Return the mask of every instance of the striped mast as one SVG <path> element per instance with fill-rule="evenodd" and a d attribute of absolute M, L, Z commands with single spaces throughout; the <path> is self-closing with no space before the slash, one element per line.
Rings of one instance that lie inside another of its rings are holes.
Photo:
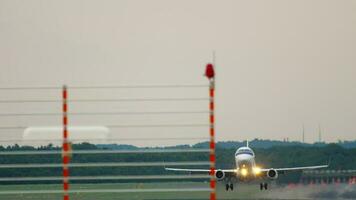
<path fill-rule="evenodd" d="M 68 131 L 68 118 L 67 114 L 68 110 L 67 100 L 68 96 L 67 90 L 67 86 L 64 85 L 62 91 L 62 99 L 63 123 L 63 134 L 62 153 L 63 175 L 63 200 L 69 200 L 69 169 L 68 167 L 70 158 L 69 157 L 69 148 L 70 150 L 68 139 L 69 132 Z"/>
<path fill-rule="evenodd" d="M 216 200 L 216 187 L 215 168 L 215 164 L 216 160 L 215 155 L 215 118 L 214 114 L 215 106 L 214 102 L 215 92 L 215 75 L 214 68 L 213 64 L 210 63 L 206 65 L 206 69 L 205 76 L 208 78 L 209 82 L 209 94 L 210 100 L 209 105 L 210 115 L 209 119 L 210 127 L 210 157 L 209 155 L 210 161 L 210 177 L 211 175 L 210 182 L 210 187 L 211 191 L 210 196 L 210 200 Z"/>

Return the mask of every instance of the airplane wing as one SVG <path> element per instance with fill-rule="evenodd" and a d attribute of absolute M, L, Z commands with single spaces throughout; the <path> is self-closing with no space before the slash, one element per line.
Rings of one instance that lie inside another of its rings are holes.
<path fill-rule="evenodd" d="M 212 171 L 209 169 L 190 169 L 174 168 L 165 168 L 165 170 L 172 171 L 190 172 L 205 173 L 209 173 Z M 223 171 L 225 173 L 235 173 L 239 170 L 237 169 L 216 169 L 215 168 L 214 173 L 219 170 L 219 171 Z"/>
<path fill-rule="evenodd" d="M 326 168 L 330 165 L 320 165 L 316 166 L 310 166 L 298 167 L 282 168 L 275 168 L 265 169 L 261 169 L 261 172 L 266 172 L 272 169 L 273 169 L 279 172 L 293 171 L 297 171 L 309 169 L 317 169 Z"/>
<path fill-rule="evenodd" d="M 317 166 L 307 166 L 299 167 L 281 168 L 276 168 L 260 169 L 261 172 L 266 172 L 272 169 L 278 171 L 278 172 L 293 171 L 297 171 L 309 169 L 317 169 L 326 168 L 330 165 L 319 165 Z M 210 173 L 210 169 L 195 169 L 177 168 L 165 168 L 165 170 L 172 171 L 190 172 L 203 173 Z M 237 173 L 239 169 L 238 168 L 236 169 L 215 169 L 214 173 L 217 171 L 222 171 L 225 173 Z"/>

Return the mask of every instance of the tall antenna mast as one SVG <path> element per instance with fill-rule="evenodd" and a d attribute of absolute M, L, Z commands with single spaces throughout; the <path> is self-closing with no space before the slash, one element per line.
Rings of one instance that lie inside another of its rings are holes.
<path fill-rule="evenodd" d="M 215 50 L 213 50 L 212 53 L 212 62 L 214 66 L 216 65 L 216 61 L 215 58 L 216 60 Z"/>
<path fill-rule="evenodd" d="M 302 128 L 302 143 L 305 143 L 305 128 L 303 123 Z"/>
<path fill-rule="evenodd" d="M 215 50 L 213 50 L 212 53 L 212 63 L 214 67 L 214 71 L 216 72 L 217 71 L 216 62 L 216 57 Z M 216 76 L 214 76 L 214 87 L 216 87 Z"/>
<path fill-rule="evenodd" d="M 319 143 L 321 143 L 321 138 L 322 140 L 321 136 L 322 132 L 321 134 L 321 127 L 319 123 L 319 133 L 318 131 L 319 135 Z"/>

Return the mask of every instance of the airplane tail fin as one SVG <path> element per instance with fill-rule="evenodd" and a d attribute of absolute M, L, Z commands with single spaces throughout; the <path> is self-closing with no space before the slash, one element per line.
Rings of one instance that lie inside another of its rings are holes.
<path fill-rule="evenodd" d="M 246 147 L 249 147 L 249 142 L 250 141 L 246 140 Z"/>

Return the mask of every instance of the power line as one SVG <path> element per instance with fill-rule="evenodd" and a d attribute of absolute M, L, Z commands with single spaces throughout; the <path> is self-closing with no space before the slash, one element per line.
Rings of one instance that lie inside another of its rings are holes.
<path fill-rule="evenodd" d="M 162 115 L 181 114 L 206 114 L 210 112 L 208 111 L 159 111 L 157 112 L 76 112 L 68 113 L 68 115 Z M 60 113 L 0 113 L 0 117 L 22 116 L 61 116 L 64 114 Z"/>
<path fill-rule="evenodd" d="M 70 180 L 144 180 L 142 179 L 149 180 L 170 179 L 205 179 L 210 177 L 211 176 L 205 175 L 143 175 L 137 176 L 139 175 L 133 176 L 128 175 L 126 176 L 118 176 L 112 175 L 114 176 L 72 176 L 67 178 Z M 0 177 L 0 182 L 21 181 L 63 181 L 63 177 L 59 177 L 51 176 L 49 177 Z"/>
<path fill-rule="evenodd" d="M 68 193 L 74 193 L 72 194 L 81 193 L 168 193 L 175 192 L 173 193 L 180 192 L 199 192 L 210 191 L 210 188 L 206 188 L 202 187 L 198 188 L 193 188 L 189 187 L 191 188 L 166 188 L 144 189 L 79 189 L 75 190 L 75 189 L 68 190 Z M 0 191 L 0 195 L 25 194 L 62 194 L 64 190 L 10 190 L 4 191 Z"/>
<path fill-rule="evenodd" d="M 37 86 L 35 87 L 0 87 L 0 90 L 61 90 L 62 88 L 63 87 L 47 86 Z"/>
<path fill-rule="evenodd" d="M 145 89 L 164 88 L 205 88 L 209 87 L 209 85 L 203 84 L 188 84 L 186 85 L 120 85 L 94 86 L 72 86 L 68 88 L 71 89 L 126 89 L 124 88 L 133 89 Z"/>
<path fill-rule="evenodd" d="M 50 99 L 44 100 L 38 100 L 40 99 L 32 100 L 20 100 L 12 99 L 10 100 L 0 100 L 0 103 L 4 104 L 13 103 L 52 103 L 63 102 L 60 100 L 48 100 Z"/>
<path fill-rule="evenodd" d="M 200 166 L 205 165 L 209 165 L 210 163 L 211 162 L 201 161 L 191 161 L 189 162 L 123 162 L 117 163 L 107 162 L 85 163 L 69 163 L 68 166 L 72 168 L 76 167 L 145 167 L 164 166 L 192 166 L 196 165 Z M 43 163 L 45 164 L 0 164 L 0 169 L 9 168 L 15 169 L 20 168 L 62 168 L 64 164 Z"/>
<path fill-rule="evenodd" d="M 163 102 L 168 101 L 166 102 L 175 101 L 205 101 L 209 100 L 209 98 L 199 97 L 195 98 L 132 98 L 112 99 L 69 99 L 68 101 L 69 103 L 82 102 Z M 13 103 L 55 103 L 62 102 L 62 100 L 48 99 L 27 99 L 21 100 L 13 99 L 10 99 L 6 100 L 0 100 L 0 103 L 4 104 Z"/>
<path fill-rule="evenodd" d="M 208 138 L 204 137 L 179 137 L 169 137 L 151 138 L 153 137 L 147 138 L 141 137 L 139 138 L 112 138 L 104 139 L 100 138 L 82 139 L 69 139 L 69 142 L 74 142 L 93 141 L 109 142 L 122 141 L 159 141 L 178 140 L 208 140 Z M 32 139 L 27 139 L 25 140 L 0 140 L 0 143 L 13 142 L 21 142 L 25 143 L 30 142 L 61 142 L 64 140 L 62 139 L 40 139 L 36 140 Z"/>
<path fill-rule="evenodd" d="M 66 88 L 71 89 L 153 89 L 158 88 L 156 89 L 163 88 L 201 88 L 208 87 L 208 85 L 202 84 L 191 84 L 181 85 L 175 84 L 177 85 L 112 85 L 92 86 L 70 86 Z M 0 87 L 0 90 L 61 90 L 62 88 L 63 87 L 49 86 L 34 86 L 32 87 Z"/>
<path fill-rule="evenodd" d="M 69 153 L 74 154 L 119 154 L 146 153 L 193 153 L 210 152 L 210 149 L 140 149 L 138 150 L 74 150 Z M 54 155 L 58 154 L 60 155 L 64 152 L 57 150 L 40 150 L 36 151 L 0 151 L 0 155 Z"/>
<path fill-rule="evenodd" d="M 21 129 L 25 129 L 29 127 L 21 126 L 2 126 L 4 127 L 0 127 L 0 130 L 12 130 Z"/>
<path fill-rule="evenodd" d="M 139 125 L 101 125 L 110 128 L 169 128 L 186 127 L 207 127 L 210 125 L 208 124 L 146 124 L 142 125 L 138 124 Z M 4 127 L 0 127 L 0 131 L 1 129 L 5 130 L 20 129 L 25 129 L 31 127 L 29 126 L 2 126 Z M 75 127 L 77 126 L 70 126 L 67 128 Z M 82 126 L 84 125 L 79 125 Z"/>
<path fill-rule="evenodd" d="M 112 128 L 169 128 L 186 127 L 207 127 L 210 125 L 208 124 L 151 124 L 153 125 L 148 124 L 146 125 L 108 125 L 105 127 Z"/>

